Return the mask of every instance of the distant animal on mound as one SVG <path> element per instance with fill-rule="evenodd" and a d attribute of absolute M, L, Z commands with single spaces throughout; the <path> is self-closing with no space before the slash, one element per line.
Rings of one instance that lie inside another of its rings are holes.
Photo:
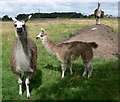
<path fill-rule="evenodd" d="M 102 11 L 100 7 L 101 3 L 99 1 L 98 4 L 98 8 L 94 11 L 94 15 L 96 19 L 96 24 L 99 25 L 101 24 L 100 19 L 101 18 L 105 17 L 104 16 L 104 11 Z"/>
<path fill-rule="evenodd" d="M 88 78 L 90 77 L 92 72 L 92 68 L 91 61 L 93 57 L 93 49 L 91 48 L 95 48 L 94 49 L 98 47 L 98 45 L 94 42 L 88 42 L 90 43 L 78 41 L 70 42 L 63 43 L 56 45 L 58 44 L 53 43 L 52 39 L 51 41 L 47 33 L 45 33 L 44 29 L 41 29 L 41 30 L 40 34 L 36 36 L 36 39 L 40 39 L 42 42 L 47 51 L 57 57 L 57 58 L 61 63 L 62 74 L 62 78 L 64 78 L 64 74 L 67 68 L 71 69 L 70 70 L 70 73 L 73 74 L 71 61 L 76 59 L 76 58 L 80 57 L 81 54 L 81 57 L 85 66 L 84 73 L 83 71 L 83 76 L 85 76 L 85 74 Z"/>
<path fill-rule="evenodd" d="M 13 45 L 12 52 L 11 50 L 10 60 L 11 68 L 13 72 L 14 73 L 16 74 L 18 78 L 19 90 L 19 95 L 22 95 L 22 85 L 23 81 L 22 78 L 22 74 L 25 74 L 23 75 L 25 78 L 25 83 L 27 92 L 27 96 L 28 98 L 30 97 L 29 86 L 29 80 L 33 74 L 34 74 L 36 70 L 37 56 L 37 48 L 35 44 L 32 40 L 32 39 L 28 37 L 28 31 L 27 33 L 26 22 L 31 18 L 31 14 L 27 19 L 20 21 L 19 22 L 16 18 L 12 18 L 14 22 L 15 29 L 16 39 Z"/>

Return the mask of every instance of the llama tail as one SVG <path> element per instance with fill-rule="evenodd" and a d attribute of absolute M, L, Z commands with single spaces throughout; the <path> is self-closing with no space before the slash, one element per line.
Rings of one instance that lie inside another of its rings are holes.
<path fill-rule="evenodd" d="M 98 47 L 98 46 L 99 45 L 94 42 L 91 42 L 87 44 L 90 44 L 91 47 L 95 49 Z"/>

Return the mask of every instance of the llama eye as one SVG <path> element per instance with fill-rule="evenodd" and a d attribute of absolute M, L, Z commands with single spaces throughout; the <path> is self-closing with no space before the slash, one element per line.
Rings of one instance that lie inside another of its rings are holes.
<path fill-rule="evenodd" d="M 40 36 L 43 37 L 43 35 Z"/>
<path fill-rule="evenodd" d="M 24 27 L 25 27 L 25 25 L 21 25 Z"/>
<path fill-rule="evenodd" d="M 18 25 L 14 24 L 15 27 Z"/>

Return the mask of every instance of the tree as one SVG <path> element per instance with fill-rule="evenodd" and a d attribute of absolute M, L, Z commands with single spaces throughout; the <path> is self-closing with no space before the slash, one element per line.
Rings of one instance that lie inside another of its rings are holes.
<path fill-rule="evenodd" d="M 19 16 L 18 14 L 16 18 L 19 20 L 23 20 L 25 19 L 30 15 L 28 14 L 19 14 Z"/>
<path fill-rule="evenodd" d="M 3 22 L 4 21 L 8 21 L 13 20 L 7 16 L 9 15 L 6 15 L 2 17 Z"/>

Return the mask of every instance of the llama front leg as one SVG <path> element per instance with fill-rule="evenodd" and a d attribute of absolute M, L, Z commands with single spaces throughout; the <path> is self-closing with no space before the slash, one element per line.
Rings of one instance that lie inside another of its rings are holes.
<path fill-rule="evenodd" d="M 67 64 L 66 63 L 62 63 L 61 65 L 62 71 L 62 78 L 64 78 L 64 74 L 67 68 Z"/>
<path fill-rule="evenodd" d="M 26 77 L 25 83 L 26 85 L 27 97 L 28 99 L 30 97 L 29 86 L 30 81 L 29 83 L 29 77 Z"/>
<path fill-rule="evenodd" d="M 19 74 L 18 78 L 19 90 L 19 95 L 23 96 L 22 95 L 22 80 Z"/>
<path fill-rule="evenodd" d="M 98 18 L 98 23 L 100 26 L 100 18 Z"/>
<path fill-rule="evenodd" d="M 96 26 L 98 23 L 98 18 L 96 18 Z"/>
<path fill-rule="evenodd" d="M 96 25 L 100 25 L 100 18 L 97 17 L 96 20 Z"/>

